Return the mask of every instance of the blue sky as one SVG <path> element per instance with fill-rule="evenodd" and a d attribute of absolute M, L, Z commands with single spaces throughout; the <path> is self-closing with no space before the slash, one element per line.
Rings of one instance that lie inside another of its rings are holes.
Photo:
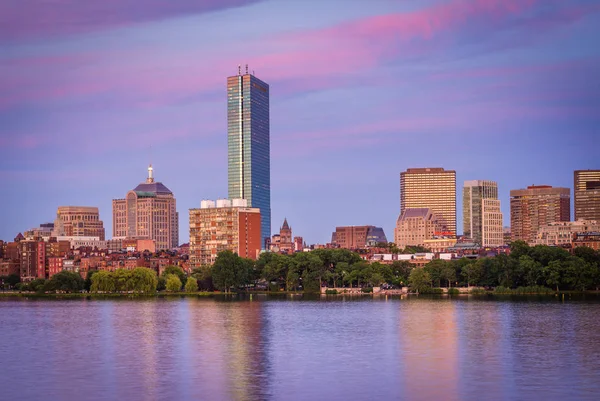
<path fill-rule="evenodd" d="M 236 73 L 238 64 L 246 65 L 271 86 L 271 144 L 272 220 L 274 233 L 286 216 L 296 235 L 302 235 L 308 243 L 327 242 L 336 225 L 381 225 L 390 240 L 399 210 L 399 173 L 411 167 L 440 167 L 457 170 L 458 225 L 460 233 L 462 181 L 474 179 L 497 180 L 506 226 L 509 222 L 509 191 L 533 184 L 573 187 L 573 169 L 600 168 L 600 46 L 600 1 L 517 0 L 343 1 L 222 1 L 150 0 L 142 7 L 134 0 L 75 1 L 7 0 L 0 5 L 0 180 L 4 187 L 0 217 L 0 238 L 9 240 L 22 231 L 54 219 L 58 205 L 98 206 L 109 237 L 112 233 L 111 199 L 122 197 L 143 180 L 151 157 L 156 177 L 176 194 L 180 216 L 180 239 L 188 240 L 188 208 L 198 207 L 201 200 L 227 196 L 226 77 Z"/>

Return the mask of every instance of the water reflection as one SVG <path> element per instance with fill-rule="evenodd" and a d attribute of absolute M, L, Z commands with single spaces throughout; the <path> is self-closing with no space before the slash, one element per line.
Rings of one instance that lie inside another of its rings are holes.
<path fill-rule="evenodd" d="M 597 301 L 523 300 L 482 301 L 475 298 L 444 299 L 408 298 L 317 298 L 313 300 L 257 297 L 252 300 L 185 298 L 148 299 L 144 300 L 0 301 L 0 375 L 3 379 L 2 399 L 48 400 L 272 400 L 341 399 L 345 400 L 392 399 L 425 400 L 595 399 L 600 389 L 600 305 Z"/>

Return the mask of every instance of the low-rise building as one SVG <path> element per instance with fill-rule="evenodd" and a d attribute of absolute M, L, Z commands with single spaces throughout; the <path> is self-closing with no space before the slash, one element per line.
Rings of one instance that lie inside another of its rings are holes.
<path fill-rule="evenodd" d="M 439 215 L 435 213 L 429 208 L 408 208 L 403 211 L 398 218 L 395 229 L 394 241 L 398 248 L 402 249 L 411 246 L 420 246 L 425 247 L 425 241 L 441 237 L 452 237 L 452 233 L 448 232 L 444 221 Z"/>
<path fill-rule="evenodd" d="M 595 232 L 600 231 L 600 222 L 587 220 L 578 220 L 580 221 L 562 222 L 554 222 L 540 227 L 535 238 L 529 245 L 539 245 L 556 246 L 571 247 L 572 245 L 575 234 L 579 232 Z"/>
<path fill-rule="evenodd" d="M 587 247 L 595 250 L 596 251 L 600 251 L 600 231 L 596 231 L 594 232 L 585 232 L 575 233 L 572 244 L 573 248 L 582 247 Z"/>

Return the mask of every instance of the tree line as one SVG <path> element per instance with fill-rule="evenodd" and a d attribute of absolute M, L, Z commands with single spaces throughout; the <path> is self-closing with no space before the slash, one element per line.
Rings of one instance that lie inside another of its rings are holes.
<path fill-rule="evenodd" d="M 53 276 L 50 280 L 36 279 L 29 283 L 16 283 L 16 289 L 43 292 L 75 292 L 83 290 L 100 293 L 153 293 L 157 291 L 180 292 L 212 291 L 216 289 L 225 292 L 256 289 L 274 291 L 293 291 L 320 292 L 320 287 L 354 287 L 369 288 L 382 285 L 393 287 L 409 286 L 414 290 L 425 292 L 429 289 L 440 287 L 462 287 L 479 286 L 493 288 L 545 287 L 554 290 L 591 290 L 600 288 L 600 252 L 584 247 L 574 249 L 573 254 L 559 247 L 537 246 L 531 247 L 520 240 L 510 245 L 510 254 L 476 259 L 433 260 L 422 268 L 416 267 L 408 261 L 395 261 L 389 265 L 378 262 L 368 263 L 358 253 L 343 249 L 320 249 L 288 255 L 273 253 L 262 253 L 256 261 L 243 258 L 230 251 L 220 252 L 212 266 L 202 266 L 193 270 L 189 276 L 178 266 L 168 266 L 159 278 L 152 269 L 139 267 L 132 270 L 118 269 L 114 271 L 90 271 L 85 281 L 76 273 L 64 271 Z"/>

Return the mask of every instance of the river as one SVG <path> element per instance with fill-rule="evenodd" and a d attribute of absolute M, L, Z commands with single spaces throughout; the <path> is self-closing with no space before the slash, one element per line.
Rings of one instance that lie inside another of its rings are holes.
<path fill-rule="evenodd" d="M 600 396 L 600 303 L 598 299 L 518 298 L 481 299 L 476 297 L 442 298 L 330 298 L 313 300 L 256 296 L 251 299 L 210 298 L 90 299 L 60 300 L 0 299 L 0 400 L 370 400 L 379 399 L 402 400 L 597 400 Z"/>

